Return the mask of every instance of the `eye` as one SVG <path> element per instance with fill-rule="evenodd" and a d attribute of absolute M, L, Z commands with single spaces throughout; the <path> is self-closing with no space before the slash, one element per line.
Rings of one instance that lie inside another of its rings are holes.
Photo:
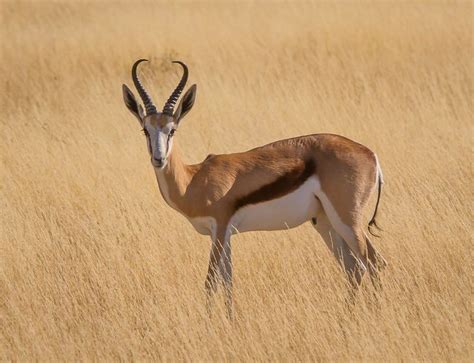
<path fill-rule="evenodd" d="M 175 133 L 176 129 L 171 129 L 169 134 L 168 137 L 172 137 Z"/>
<path fill-rule="evenodd" d="M 149 135 L 148 131 L 144 128 L 143 127 L 142 132 L 143 132 L 145 136 L 149 137 Z"/>

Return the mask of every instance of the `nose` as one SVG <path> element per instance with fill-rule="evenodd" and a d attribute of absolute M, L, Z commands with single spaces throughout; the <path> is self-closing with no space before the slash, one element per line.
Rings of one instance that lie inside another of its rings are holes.
<path fill-rule="evenodd" d="M 161 167 L 163 165 L 164 161 L 164 159 L 162 158 L 157 158 L 153 157 L 152 159 L 152 163 L 154 166 Z"/>

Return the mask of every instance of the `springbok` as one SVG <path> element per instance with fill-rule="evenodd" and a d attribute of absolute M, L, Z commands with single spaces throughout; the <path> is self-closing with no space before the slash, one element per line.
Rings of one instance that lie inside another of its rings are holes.
<path fill-rule="evenodd" d="M 159 113 L 137 75 L 137 66 L 146 59 L 140 59 L 132 65 L 132 79 L 145 107 L 145 112 L 128 87 L 123 84 L 123 97 L 126 106 L 139 121 L 147 140 L 148 149 L 160 191 L 167 204 L 187 218 L 199 234 L 212 236 L 212 244 L 205 287 L 209 297 L 216 291 L 220 273 L 225 290 L 227 313 L 232 316 L 232 278 L 231 235 L 248 231 L 286 230 L 310 221 L 344 269 L 354 287 L 358 287 L 367 268 L 372 278 L 387 263 L 375 249 L 364 230 L 363 212 L 371 195 L 378 185 L 378 194 L 374 214 L 368 225 L 377 227 L 375 220 L 383 181 L 381 169 L 376 154 L 364 146 L 339 135 L 327 134 L 316 134 L 281 140 L 241 153 L 210 155 L 201 163 L 194 165 L 184 164 L 177 150 L 173 148 L 173 137 L 182 119 L 192 109 L 196 95 L 196 84 L 192 85 L 184 95 L 175 112 L 174 107 L 187 82 L 188 68 L 183 62 L 173 61 L 183 68 L 183 77 Z"/>

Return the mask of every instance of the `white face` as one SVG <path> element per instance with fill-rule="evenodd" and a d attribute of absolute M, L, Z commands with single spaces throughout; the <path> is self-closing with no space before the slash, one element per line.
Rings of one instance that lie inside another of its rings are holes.
<path fill-rule="evenodd" d="M 171 119 L 161 127 L 159 122 L 151 122 L 151 119 L 146 118 L 143 126 L 143 130 L 146 136 L 149 154 L 150 154 L 151 162 L 154 167 L 161 170 L 166 167 L 173 143 L 173 136 L 177 126 Z"/>

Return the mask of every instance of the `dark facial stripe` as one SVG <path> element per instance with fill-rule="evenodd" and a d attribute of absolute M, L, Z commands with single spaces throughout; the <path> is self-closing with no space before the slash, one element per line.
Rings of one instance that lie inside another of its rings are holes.
<path fill-rule="evenodd" d="M 174 135 L 170 133 L 167 137 L 167 142 L 166 155 L 168 154 L 170 141 L 173 136 Z"/>
<path fill-rule="evenodd" d="M 149 134 L 147 133 L 146 135 L 147 145 L 150 155 L 152 152 L 151 143 Z"/>
<path fill-rule="evenodd" d="M 263 186 L 257 190 L 237 200 L 235 204 L 235 211 L 249 204 L 255 204 L 282 197 L 290 193 L 295 190 L 306 181 L 309 177 L 315 173 L 316 169 L 316 163 L 312 160 L 308 160 L 288 173 L 281 176 L 273 182 Z"/>

